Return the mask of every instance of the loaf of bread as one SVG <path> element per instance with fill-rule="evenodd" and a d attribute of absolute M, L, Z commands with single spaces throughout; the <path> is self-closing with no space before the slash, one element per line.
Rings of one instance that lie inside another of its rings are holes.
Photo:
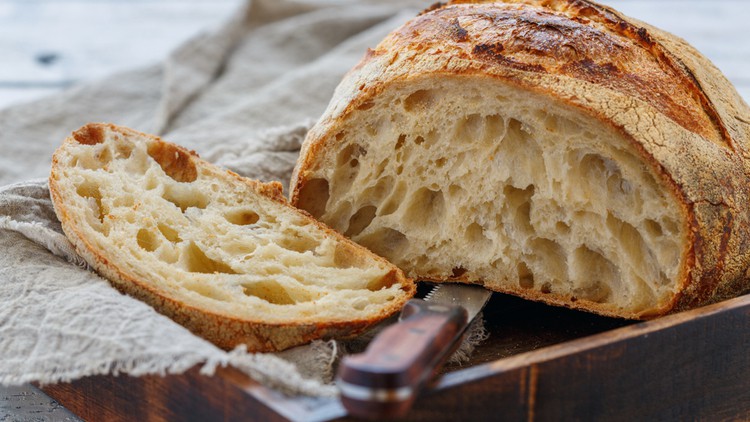
<path fill-rule="evenodd" d="M 750 109 L 729 82 L 709 61 L 681 39 L 595 3 L 582 0 L 509 0 L 502 2 L 456 1 L 431 8 L 393 32 L 344 77 L 325 113 L 307 136 L 292 181 L 292 203 L 404 269 L 409 277 L 439 281 L 464 281 L 539 301 L 618 317 L 648 318 L 718 301 L 747 291 L 750 259 L 749 195 L 750 179 Z"/>
<path fill-rule="evenodd" d="M 250 351 L 278 351 L 319 338 L 354 336 L 400 309 L 415 291 L 415 286 L 398 268 L 287 204 L 278 182 L 265 184 L 244 178 L 203 161 L 195 153 L 147 134 L 108 124 L 89 124 L 73 133 L 54 154 L 49 184 L 54 206 L 65 233 L 85 261 L 120 290 L 142 300 L 199 335 L 226 349 L 245 343 Z"/>

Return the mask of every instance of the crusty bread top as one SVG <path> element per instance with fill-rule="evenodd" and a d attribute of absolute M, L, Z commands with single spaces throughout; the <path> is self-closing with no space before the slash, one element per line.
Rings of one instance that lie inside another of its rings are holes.
<path fill-rule="evenodd" d="M 517 4 L 506 8 L 483 8 L 482 4 L 491 1 L 452 0 L 451 5 L 468 4 L 460 8 L 447 7 L 437 10 L 426 19 L 415 21 L 412 27 L 406 26 L 394 34 L 393 43 L 420 43 L 441 38 L 454 49 L 454 53 L 480 61 L 533 72 L 563 75 L 602 86 L 647 102 L 683 127 L 715 142 L 730 142 L 729 136 L 714 106 L 696 79 L 677 57 L 655 39 L 648 28 L 626 19 L 613 9 L 589 1 L 509 0 L 506 4 Z M 431 19 L 451 21 L 451 26 L 441 33 L 438 29 L 442 25 L 432 25 Z M 473 38 L 471 43 L 461 42 L 470 32 Z M 408 37 L 415 32 L 420 33 L 416 40 Z M 483 30 L 491 25 L 492 31 Z"/>
<path fill-rule="evenodd" d="M 320 122 L 308 133 L 291 184 L 292 202 L 299 205 L 302 187 L 316 177 L 317 156 L 346 143 L 346 134 L 341 132 L 343 122 L 370 109 L 381 93 L 397 85 L 402 86 L 444 76 L 491 80 L 520 88 L 582 112 L 619 132 L 681 208 L 683 229 L 687 237 L 674 298 L 656 314 L 672 312 L 731 297 L 748 290 L 747 274 L 750 262 L 750 214 L 743 207 L 750 199 L 750 108 L 719 70 L 684 40 L 587 0 L 509 0 L 496 2 L 460 1 L 437 5 L 390 34 L 344 77 Z"/>
<path fill-rule="evenodd" d="M 225 348 L 244 342 L 253 350 L 275 350 L 308 341 L 316 336 L 351 335 L 399 310 L 414 291 L 414 285 L 399 269 L 287 204 L 278 182 L 266 184 L 249 180 L 200 160 L 194 152 L 137 131 L 108 124 L 89 124 L 73 133 L 54 154 L 49 188 L 64 230 L 82 256 L 117 287 L 154 305 L 157 309 Z M 274 330 L 285 333 L 280 341 Z"/>

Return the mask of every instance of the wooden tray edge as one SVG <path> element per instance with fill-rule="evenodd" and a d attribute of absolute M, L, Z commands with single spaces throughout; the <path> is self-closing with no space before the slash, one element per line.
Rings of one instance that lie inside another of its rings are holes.
<path fill-rule="evenodd" d="M 450 420 L 463 415 L 480 419 L 529 420 L 592 419 L 598 420 L 669 419 L 750 419 L 750 353 L 750 299 L 748 295 L 705 307 L 620 328 L 449 373 L 440 378 L 434 388 L 420 397 L 407 420 Z M 182 375 L 133 377 L 94 376 L 68 383 L 43 386 L 45 392 L 85 420 L 289 420 L 346 420 L 345 412 L 336 398 L 302 398 L 288 397 L 262 385 L 232 367 L 220 369 L 214 377 L 205 377 L 194 368 Z"/>

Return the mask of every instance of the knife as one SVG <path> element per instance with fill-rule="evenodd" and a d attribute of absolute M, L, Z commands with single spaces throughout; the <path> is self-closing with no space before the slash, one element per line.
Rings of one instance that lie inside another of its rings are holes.
<path fill-rule="evenodd" d="M 446 360 L 459 345 L 469 324 L 485 305 L 492 293 L 482 287 L 456 284 L 438 284 L 423 299 L 412 299 L 407 302 L 400 315 L 398 322 L 386 328 L 373 339 L 363 353 L 344 357 L 339 367 L 336 382 L 339 388 L 342 403 L 350 415 L 366 418 L 389 418 L 403 416 L 408 412 L 419 392 L 436 374 Z"/>

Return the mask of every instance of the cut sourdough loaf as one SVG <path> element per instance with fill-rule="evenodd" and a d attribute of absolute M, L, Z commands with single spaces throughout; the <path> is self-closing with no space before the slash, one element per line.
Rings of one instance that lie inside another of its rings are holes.
<path fill-rule="evenodd" d="M 319 338 L 353 336 L 400 309 L 416 287 L 398 268 L 290 206 L 282 196 L 280 183 L 265 184 L 244 178 L 203 161 L 193 152 L 131 129 L 107 124 L 89 124 L 73 133 L 54 154 L 50 180 L 51 197 L 65 233 L 88 263 L 118 289 L 142 300 L 199 335 L 226 349 L 245 343 L 251 351 L 278 351 Z"/>
<path fill-rule="evenodd" d="M 750 256 L 748 189 L 750 110 L 732 86 L 711 63 L 681 39 L 588 1 L 455 2 L 428 10 L 390 34 L 344 77 L 323 117 L 307 136 L 292 181 L 292 203 L 402 268 L 411 277 L 441 281 L 458 280 L 544 302 L 620 317 L 648 318 L 721 300 L 747 291 Z"/>

